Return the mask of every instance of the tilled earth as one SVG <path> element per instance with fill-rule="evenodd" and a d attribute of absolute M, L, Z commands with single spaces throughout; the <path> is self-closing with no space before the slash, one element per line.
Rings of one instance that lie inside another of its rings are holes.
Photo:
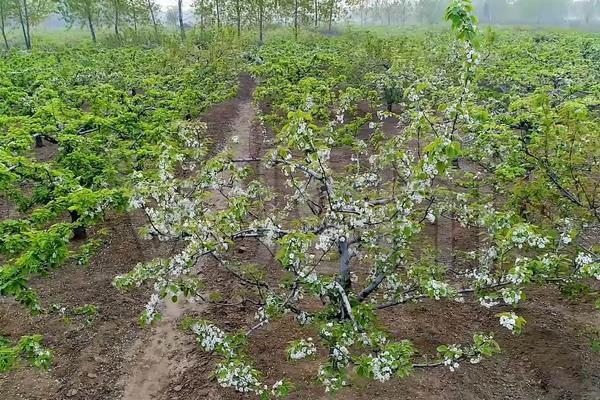
<path fill-rule="evenodd" d="M 185 315 L 196 315 L 216 322 L 227 330 L 253 325 L 255 309 L 242 304 L 223 307 L 202 304 L 169 306 L 166 319 L 152 329 L 138 326 L 138 318 L 148 297 L 146 288 L 124 294 L 111 287 L 113 276 L 130 270 L 136 263 L 171 254 L 175 250 L 172 244 L 138 239 L 137 230 L 145 221 L 140 214 L 111 215 L 94 231 L 106 230 L 103 247 L 88 266 L 69 265 L 33 282 L 43 303 L 73 308 L 85 304 L 96 304 L 101 312 L 89 327 L 77 319 L 66 321 L 59 315 L 34 318 L 13 302 L 0 298 L 0 334 L 13 338 L 32 333 L 44 333 L 46 345 L 53 350 L 55 357 L 51 371 L 45 372 L 25 367 L 0 377 L 0 399 L 73 399 L 86 400 L 139 399 L 185 400 L 200 399 L 239 399 L 244 397 L 220 386 L 210 376 L 217 359 L 201 351 L 194 343 L 194 338 L 176 329 L 177 321 Z M 468 304 L 438 302 L 413 304 L 387 310 L 380 315 L 395 337 L 412 340 L 418 348 L 431 352 L 441 343 L 468 343 L 476 331 L 492 332 L 503 349 L 502 354 L 474 365 L 464 363 L 455 373 L 441 368 L 419 371 L 408 379 L 394 379 L 384 384 L 351 377 L 352 387 L 343 389 L 336 397 L 342 399 L 515 399 L 600 400 L 600 354 L 592 352 L 589 343 L 589 330 L 600 326 L 600 316 L 591 302 L 566 303 L 553 288 L 538 288 L 527 293 L 530 300 L 521 306 L 520 313 L 529 321 L 524 336 L 513 336 L 498 324 L 495 311 Z M 300 328 L 287 317 L 257 331 L 249 338 L 251 352 L 268 383 L 286 377 L 296 385 L 291 399 L 332 399 L 315 382 L 317 363 L 311 360 L 289 365 L 285 352 L 288 342 L 302 334 L 316 336 L 316 332 Z M 270 136 L 252 118 L 252 92 L 255 85 L 249 76 L 241 75 L 239 96 L 209 110 L 202 119 L 207 122 L 214 145 L 218 146 L 232 136 L 240 136 L 242 147 L 238 155 L 244 157 L 260 157 L 268 147 Z M 448 222 L 427 228 L 430 244 L 458 250 L 476 245 L 475 234 Z M 229 293 L 239 289 L 227 273 L 208 263 L 203 268 L 209 292 Z M 270 265 L 270 253 L 249 240 L 236 248 L 237 255 L 256 264 Z M 259 171 L 270 183 L 282 188 L 281 178 L 275 170 Z M 13 212 L 6 203 L 0 203 L 3 219 Z M 342 164 L 347 154 L 334 154 Z"/>

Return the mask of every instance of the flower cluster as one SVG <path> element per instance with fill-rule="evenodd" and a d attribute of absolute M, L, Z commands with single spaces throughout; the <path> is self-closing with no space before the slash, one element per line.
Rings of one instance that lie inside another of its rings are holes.
<path fill-rule="evenodd" d="M 575 264 L 579 267 L 581 272 L 584 276 L 593 277 L 598 280 L 600 280 L 600 259 L 594 259 L 591 254 L 587 253 L 579 253 L 575 260 Z"/>
<path fill-rule="evenodd" d="M 221 386 L 231 388 L 241 393 L 259 393 L 264 389 L 260 381 L 260 373 L 254 368 L 240 360 L 228 360 L 218 365 L 216 372 L 217 381 Z"/>
<path fill-rule="evenodd" d="M 526 322 L 524 318 L 516 315 L 514 312 L 507 312 L 498 314 L 500 325 L 506 328 L 515 334 L 519 334 L 521 333 Z"/>
<path fill-rule="evenodd" d="M 306 340 L 303 339 L 298 341 L 293 342 L 287 351 L 289 360 L 300 360 L 310 356 L 316 354 L 317 350 L 311 338 L 309 338 Z"/>
<path fill-rule="evenodd" d="M 368 375 L 381 382 L 387 381 L 395 374 L 401 377 L 408 376 L 412 371 L 413 364 L 412 361 L 415 352 L 410 342 L 406 341 L 396 342 L 387 344 L 383 349 L 374 356 L 372 355 L 362 357 L 359 361 L 359 373 Z"/>
<path fill-rule="evenodd" d="M 453 344 L 448 346 L 442 346 L 438 347 L 438 351 L 443 355 L 443 365 L 449 368 L 453 372 L 458 369 L 460 365 L 458 361 L 462 358 L 464 354 L 463 350 L 460 345 Z"/>
<path fill-rule="evenodd" d="M 535 233 L 531 225 L 527 224 L 519 224 L 514 227 L 512 231 L 512 242 L 520 249 L 526 244 L 532 247 L 537 247 L 541 249 L 545 248 L 548 243 L 549 243 L 549 239 L 540 235 Z"/>
<path fill-rule="evenodd" d="M 205 351 L 210 352 L 217 350 L 225 356 L 230 357 L 235 355 L 235 351 L 231 348 L 226 335 L 223 331 L 214 325 L 204 321 L 201 321 L 191 326 L 191 331 L 197 335 L 197 340 L 200 345 Z"/>

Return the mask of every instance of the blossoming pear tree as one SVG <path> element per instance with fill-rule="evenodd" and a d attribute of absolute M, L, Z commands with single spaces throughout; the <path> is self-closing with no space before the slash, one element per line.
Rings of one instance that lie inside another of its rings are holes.
<path fill-rule="evenodd" d="M 131 272 L 114 278 L 116 288 L 126 289 L 152 282 L 154 291 L 140 319 L 145 325 L 160 319 L 164 301 L 182 297 L 203 300 L 202 281 L 209 264 L 236 278 L 256 306 L 257 321 L 242 332 L 226 332 L 218 321 L 186 320 L 185 327 L 196 336 L 200 347 L 221 357 L 214 374 L 222 386 L 268 398 L 289 394 L 292 383 L 282 380 L 267 382 L 246 352 L 247 338 L 274 319 L 290 313 L 300 325 L 312 326 L 319 338 L 299 337 L 286 350 L 290 362 L 316 356 L 321 348 L 329 355 L 321 360 L 316 378 L 329 393 L 348 385 L 350 371 L 383 382 L 396 377 L 405 377 L 423 368 L 447 368 L 454 371 L 464 362 L 476 363 L 501 351 L 490 332 L 473 332 L 472 343 L 439 345 L 436 354 L 426 354 L 408 340 L 399 340 L 388 333 L 380 311 L 416 302 L 471 301 L 487 308 L 502 305 L 505 311 L 497 314 L 499 324 L 519 335 L 527 323 L 514 307 L 524 299 L 523 290 L 529 285 L 584 280 L 600 275 L 598 258 L 572 257 L 559 233 L 530 224 L 510 208 L 471 191 L 456 189 L 455 181 L 462 181 L 465 172 L 454 168 L 477 131 L 476 100 L 472 90 L 480 60 L 478 31 L 470 0 L 453 0 L 445 13 L 456 35 L 456 77 L 434 82 L 423 78 L 405 87 L 404 129 L 400 135 L 385 135 L 380 128 L 390 113 L 382 110 L 368 125 L 374 132 L 366 141 L 353 134 L 356 123 L 347 115 L 367 94 L 360 88 L 326 91 L 333 99 L 334 116 L 323 112 L 318 97 L 308 99 L 300 106 L 290 104 L 282 124 L 275 126 L 275 144 L 261 161 L 263 170 L 276 169 L 284 173 L 286 189 L 274 187 L 256 172 L 256 159 L 237 158 L 232 146 L 212 157 L 197 137 L 201 136 L 193 125 L 183 127 L 182 134 L 191 137 L 186 151 L 165 145 L 157 171 L 139 171 L 131 204 L 146 214 L 149 221 L 145 236 L 181 243 L 177 255 L 137 265 Z M 425 225 L 434 223 L 444 214 L 481 233 L 469 255 L 473 261 L 468 268 L 454 269 L 414 250 Z M 268 249 L 278 267 L 253 265 L 253 260 L 240 261 L 233 251 L 239 242 L 255 239 Z M 334 275 L 322 266 L 330 259 L 338 263 Z M 331 155 L 347 154 L 343 163 Z M 213 206 L 215 195 L 220 199 L 218 208 Z"/>

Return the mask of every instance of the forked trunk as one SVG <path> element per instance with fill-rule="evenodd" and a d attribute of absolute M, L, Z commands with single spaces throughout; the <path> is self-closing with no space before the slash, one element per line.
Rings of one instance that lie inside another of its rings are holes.
<path fill-rule="evenodd" d="M 19 21 L 21 26 L 24 39 L 24 42 L 27 49 L 29 49 L 30 48 L 28 40 L 27 32 L 25 27 L 25 23 L 23 15 L 23 11 L 20 3 L 18 7 L 18 11 Z"/>

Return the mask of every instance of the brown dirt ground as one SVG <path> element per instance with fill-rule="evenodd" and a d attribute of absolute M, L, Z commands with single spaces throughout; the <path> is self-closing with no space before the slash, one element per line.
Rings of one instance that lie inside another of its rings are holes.
<path fill-rule="evenodd" d="M 217 359 L 195 347 L 192 336 L 180 333 L 173 327 L 183 314 L 195 314 L 216 322 L 225 329 L 245 328 L 252 324 L 255 309 L 244 304 L 225 308 L 209 305 L 186 307 L 175 312 L 168 324 L 146 329 L 139 327 L 137 320 L 147 299 L 146 289 L 121 295 L 110 285 L 114 276 L 129 270 L 138 262 L 169 253 L 173 245 L 139 241 L 136 230 L 144 222 L 140 215 L 109 215 L 104 223 L 94 230 L 108 229 L 104 247 L 88 267 L 69 265 L 34 283 L 44 304 L 58 303 L 68 307 L 97 304 L 101 314 L 89 328 L 77 321 L 67 324 L 58 316 L 35 318 L 10 301 L 0 298 L 0 333 L 15 339 L 24 334 L 44 333 L 46 345 L 54 351 L 55 361 L 48 373 L 25 367 L 0 377 L 0 399 L 76 399 L 80 400 L 155 399 L 169 400 L 240 399 L 245 397 L 221 387 L 209 376 Z M 563 302 L 553 288 L 537 288 L 527 293 L 531 300 L 522 305 L 520 312 L 528 321 L 525 335 L 515 337 L 499 326 L 495 315 L 498 311 L 467 304 L 437 302 L 413 304 L 384 311 L 380 315 L 395 338 L 412 340 L 420 349 L 433 351 L 438 344 L 469 342 L 476 331 L 493 332 L 503 349 L 502 354 L 475 365 L 463 364 L 456 373 L 442 368 L 421 371 L 406 380 L 395 379 L 384 384 L 351 377 L 352 387 L 343 389 L 335 398 L 344 399 L 479 399 L 500 400 L 509 399 L 600 400 L 600 355 L 591 351 L 586 331 L 591 326 L 600 327 L 600 317 L 590 302 L 572 304 Z M 252 355 L 270 383 L 285 377 L 293 381 L 296 387 L 291 399 L 330 399 L 314 381 L 317 365 L 314 360 L 291 365 L 285 359 L 286 344 L 300 335 L 317 335 L 285 318 L 256 331 L 249 339 Z M 240 92 L 235 99 L 214 107 L 204 117 L 215 145 L 222 143 L 239 128 L 241 110 L 247 110 L 254 84 L 248 76 L 240 76 Z M 440 227 L 432 226 L 426 230 L 432 244 L 439 241 L 459 252 L 477 242 L 473 233 L 452 224 L 445 224 L 440 234 Z M 228 274 L 208 263 L 203 266 L 208 284 L 207 292 L 236 292 L 239 288 Z M 250 132 L 248 156 L 261 156 L 268 146 L 270 135 L 254 123 Z M 249 241 L 237 247 L 238 257 L 269 265 L 269 254 L 254 242 Z M 259 172 L 271 183 L 279 185 L 280 176 L 272 170 Z"/>

